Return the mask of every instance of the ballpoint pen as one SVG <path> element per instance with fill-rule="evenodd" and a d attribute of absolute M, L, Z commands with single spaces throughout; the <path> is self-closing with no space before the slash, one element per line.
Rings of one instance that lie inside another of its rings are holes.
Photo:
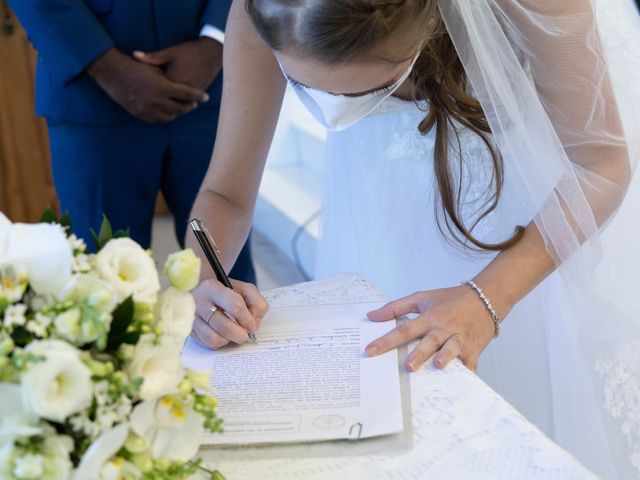
<path fill-rule="evenodd" d="M 210 234 L 204 222 L 198 219 L 192 219 L 189 223 L 192 230 L 218 280 L 226 287 L 233 290 L 232 284 L 230 282 L 223 267 L 216 254 L 216 250 L 220 255 L 221 253 Z M 249 339 L 254 343 L 258 343 L 253 332 L 248 332 Z M 212 314 L 218 309 L 213 305 L 211 310 Z M 229 318 L 231 318 L 225 311 L 219 310 Z M 236 319 L 234 319 L 238 323 Z"/>

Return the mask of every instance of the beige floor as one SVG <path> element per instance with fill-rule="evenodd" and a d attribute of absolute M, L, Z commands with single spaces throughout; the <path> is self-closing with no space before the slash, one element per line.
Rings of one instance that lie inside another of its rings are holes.
<path fill-rule="evenodd" d="M 252 238 L 253 255 L 257 278 L 258 287 L 262 290 L 267 290 L 278 287 L 304 281 L 295 264 L 263 236 L 254 232 Z M 152 249 L 158 265 L 163 265 L 167 255 L 179 249 L 173 230 L 173 221 L 170 215 L 161 215 L 156 217 L 153 227 L 153 234 Z"/>

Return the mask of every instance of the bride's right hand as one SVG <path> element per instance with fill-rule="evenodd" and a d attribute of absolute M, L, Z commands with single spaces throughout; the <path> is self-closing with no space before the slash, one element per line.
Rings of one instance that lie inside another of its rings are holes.
<path fill-rule="evenodd" d="M 209 279 L 202 282 L 193 292 L 196 303 L 196 317 L 193 324 L 191 337 L 204 347 L 212 349 L 218 349 L 230 343 L 243 344 L 249 340 L 248 332 L 254 332 L 258 330 L 269 307 L 267 302 L 254 285 L 236 280 L 231 280 L 233 291 L 215 279 Z M 218 307 L 211 316 L 212 306 Z"/>

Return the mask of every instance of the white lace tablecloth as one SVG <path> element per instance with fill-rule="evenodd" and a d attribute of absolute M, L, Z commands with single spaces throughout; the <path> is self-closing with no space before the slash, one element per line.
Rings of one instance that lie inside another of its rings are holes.
<path fill-rule="evenodd" d="M 326 447 L 309 445 L 214 449 L 202 449 L 201 455 L 206 465 L 220 470 L 229 480 L 296 479 L 310 480 L 331 479 L 507 479 L 532 479 L 559 480 L 596 478 L 574 458 L 551 441 L 473 373 L 457 361 L 442 371 L 428 366 L 410 376 L 412 433 L 404 444 L 369 443 L 369 448 L 349 442 L 338 442 Z M 350 303 L 382 300 L 380 294 L 358 277 L 345 275 L 334 279 L 312 282 L 274 290 L 266 293 L 272 307 Z"/>

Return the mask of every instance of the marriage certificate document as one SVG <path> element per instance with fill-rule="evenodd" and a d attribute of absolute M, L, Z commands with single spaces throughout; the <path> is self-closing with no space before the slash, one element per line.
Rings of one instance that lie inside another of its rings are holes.
<path fill-rule="evenodd" d="M 218 414 L 223 420 L 224 434 L 209 434 L 203 443 L 211 445 L 260 444 L 366 438 L 397 433 L 404 429 L 397 349 L 369 359 L 363 351 L 369 343 L 393 329 L 397 322 L 371 322 L 365 315 L 383 303 L 362 303 L 358 304 L 282 308 L 272 309 L 264 319 L 257 336 L 257 345 L 230 346 L 217 351 L 206 350 L 190 338 L 186 343 L 182 358 L 185 367 L 197 370 L 211 370 L 213 393 L 218 401 Z"/>

